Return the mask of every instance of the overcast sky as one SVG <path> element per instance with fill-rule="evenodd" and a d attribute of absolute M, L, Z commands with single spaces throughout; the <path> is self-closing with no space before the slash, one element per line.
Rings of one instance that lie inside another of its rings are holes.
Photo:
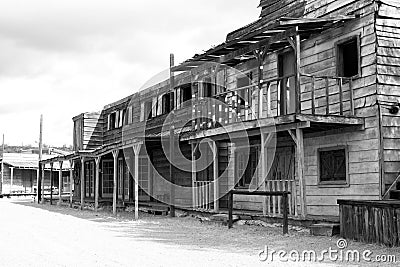
<path fill-rule="evenodd" d="M 176 62 L 181 62 L 190 57 L 224 41 L 227 33 L 256 20 L 259 14 L 257 7 L 259 0 L 208 0 L 204 1 L 182 0 L 112 0 L 0 0 L 0 132 L 5 134 L 5 143 L 11 145 L 34 144 L 38 140 L 40 114 L 44 114 L 44 142 L 51 146 L 72 145 L 72 117 L 86 111 L 99 111 L 105 105 L 134 93 L 154 75 L 169 67 L 169 53 L 175 53 Z"/>

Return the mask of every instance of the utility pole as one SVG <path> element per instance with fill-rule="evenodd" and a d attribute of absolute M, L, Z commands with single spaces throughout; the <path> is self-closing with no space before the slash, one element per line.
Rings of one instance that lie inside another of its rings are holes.
<path fill-rule="evenodd" d="M 3 193 L 2 189 L 3 191 L 4 177 L 4 147 L 5 149 L 4 140 L 4 135 L 3 133 L 2 146 L 2 153 L 1 170 L 1 179 L 0 192 L 1 194 Z"/>
<path fill-rule="evenodd" d="M 39 144 L 39 163 L 38 167 L 39 169 L 37 177 L 37 203 L 39 203 L 41 202 L 42 194 L 41 190 L 42 186 L 41 184 L 44 179 L 44 177 L 42 177 L 44 172 L 40 171 L 42 170 L 42 166 L 41 162 L 42 158 L 42 152 L 43 144 L 42 140 L 43 122 L 43 115 L 41 115 L 40 118 L 40 125 Z M 44 169 L 44 166 L 43 167 Z"/>

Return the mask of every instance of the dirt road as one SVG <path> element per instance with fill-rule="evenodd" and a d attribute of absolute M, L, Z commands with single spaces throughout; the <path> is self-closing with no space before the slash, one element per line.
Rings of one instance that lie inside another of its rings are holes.
<path fill-rule="evenodd" d="M 106 212 L 96 213 L 89 211 L 80 211 L 67 208 L 47 205 L 41 206 L 27 202 L 18 202 L 0 199 L 0 266 L 279 266 L 337 266 L 332 263 L 304 263 L 260 262 L 258 255 L 259 251 L 266 245 L 271 245 L 275 249 L 288 248 L 298 248 L 307 244 L 309 249 L 332 245 L 337 241 L 331 239 L 310 237 L 303 233 L 292 234 L 283 238 L 279 229 L 249 226 L 239 226 L 229 231 L 225 227 L 201 223 L 193 218 L 172 218 L 143 216 L 139 221 L 132 220 L 132 216 L 128 214 L 115 218 Z M 384 248 L 372 247 L 376 249 L 386 251 Z"/>

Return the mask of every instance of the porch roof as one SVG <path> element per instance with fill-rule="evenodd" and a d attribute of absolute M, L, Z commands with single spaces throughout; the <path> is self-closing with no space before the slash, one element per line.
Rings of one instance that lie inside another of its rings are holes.
<path fill-rule="evenodd" d="M 261 130 L 264 132 L 280 132 L 298 128 L 302 128 L 306 132 L 315 132 L 354 126 L 364 127 L 364 118 L 338 116 L 332 115 L 319 115 L 297 114 L 292 114 L 290 115 L 265 118 L 257 120 L 247 121 L 232 124 L 217 128 L 196 132 L 192 132 L 181 135 L 181 141 L 192 141 L 204 138 L 223 139 L 227 137 L 229 132 L 229 137 L 234 138 L 241 138 L 244 131 L 249 135 L 254 135 L 259 134 Z"/>
<path fill-rule="evenodd" d="M 339 23 L 353 19 L 355 16 L 339 16 L 332 18 L 296 18 L 284 17 L 264 24 L 261 18 L 256 24 L 255 22 L 256 27 L 250 31 L 229 40 L 212 48 L 201 54 L 197 54 L 191 59 L 189 59 L 177 66 L 172 68 L 172 71 L 187 71 L 200 66 L 208 62 L 214 62 L 229 65 L 235 65 L 243 61 L 253 58 L 253 51 L 267 47 L 266 53 L 278 50 L 290 45 L 287 37 L 293 36 L 299 34 L 302 40 L 309 38 L 313 34 L 319 33 L 334 26 Z"/>

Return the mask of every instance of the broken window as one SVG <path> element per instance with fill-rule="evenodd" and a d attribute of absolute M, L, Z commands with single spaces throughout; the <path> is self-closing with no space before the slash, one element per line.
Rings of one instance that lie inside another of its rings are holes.
<path fill-rule="evenodd" d="M 258 146 L 251 146 L 250 149 L 239 149 L 236 154 L 236 161 L 237 167 L 236 171 L 237 183 L 237 187 L 247 187 L 252 183 L 253 177 L 257 176 L 257 169 L 259 157 L 259 153 L 260 147 Z"/>
<path fill-rule="evenodd" d="M 320 184 L 333 183 L 346 183 L 347 179 L 347 170 L 346 150 L 343 146 L 342 148 L 336 148 L 320 149 L 318 153 L 319 153 L 319 178 Z"/>
<path fill-rule="evenodd" d="M 163 114 L 167 114 L 171 112 L 172 111 L 174 107 L 173 108 L 173 104 L 171 108 L 171 99 L 174 99 L 174 93 L 166 93 L 168 94 L 164 94 L 162 98 L 163 107 L 162 108 L 162 112 Z"/>
<path fill-rule="evenodd" d="M 108 115 L 108 130 L 112 130 L 116 128 L 116 113 L 114 112 Z"/>
<path fill-rule="evenodd" d="M 191 104 L 190 101 L 192 98 L 192 89 L 190 84 L 188 85 L 182 86 L 180 90 L 181 90 L 181 101 L 182 105 L 183 105 L 187 106 Z M 186 102 L 188 103 L 185 103 Z"/>
<path fill-rule="evenodd" d="M 360 71 L 359 38 L 357 37 L 352 37 L 343 41 L 339 41 L 336 45 L 337 61 L 337 75 L 340 77 L 352 77 L 358 75 Z"/>
<path fill-rule="evenodd" d="M 213 94 L 213 86 L 212 81 L 210 77 L 208 77 L 204 79 L 203 84 L 203 97 L 211 97 Z"/>

